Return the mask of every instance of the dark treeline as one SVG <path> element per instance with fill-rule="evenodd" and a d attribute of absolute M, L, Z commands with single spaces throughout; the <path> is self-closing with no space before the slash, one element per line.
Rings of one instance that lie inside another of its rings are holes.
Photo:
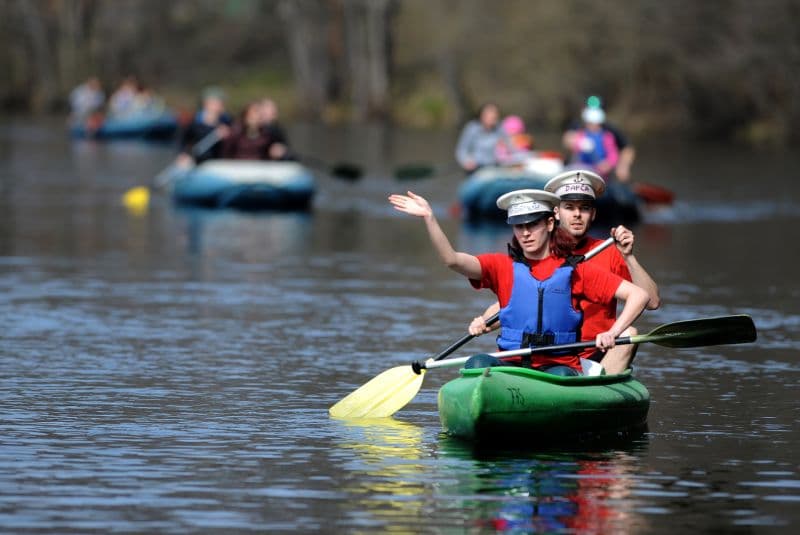
<path fill-rule="evenodd" d="M 108 90 L 125 75 L 134 74 L 167 96 L 173 104 L 187 104 L 204 84 L 225 86 L 236 103 L 268 93 L 278 98 L 287 116 L 324 120 L 391 120 L 401 124 L 426 127 L 459 125 L 482 101 L 494 100 L 506 111 L 522 115 L 536 128 L 557 128 L 576 115 L 587 94 L 601 94 L 611 117 L 634 132 L 671 132 L 761 142 L 787 142 L 800 140 L 800 83 L 795 73 L 800 65 L 800 3 L 790 0 L 698 2 L 694 0 L 556 0 L 1 0 L 0 5 L 0 66 L 5 74 L 0 84 L 0 101 L 8 111 L 63 111 L 67 92 L 92 73 L 100 76 Z"/>

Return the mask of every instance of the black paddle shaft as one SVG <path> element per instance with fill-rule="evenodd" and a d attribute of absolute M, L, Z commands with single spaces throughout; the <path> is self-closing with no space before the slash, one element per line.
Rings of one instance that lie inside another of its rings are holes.
<path fill-rule="evenodd" d="M 680 321 L 659 326 L 648 334 L 615 338 L 615 345 L 650 343 L 670 348 L 688 348 L 756 342 L 757 332 L 751 316 L 745 315 L 732 315 L 726 316 Z M 595 346 L 595 341 L 580 342 L 489 353 L 489 355 L 499 358 L 524 355 L 532 353 L 546 353 L 555 351 L 587 349 Z"/>
<path fill-rule="evenodd" d="M 443 359 L 477 336 L 478 335 L 467 334 L 437 355 L 432 359 L 436 361 Z M 486 325 L 489 326 L 495 323 L 499 318 L 499 313 L 497 313 L 485 320 Z"/>
<path fill-rule="evenodd" d="M 436 361 L 443 359 L 452 353 L 477 336 L 478 335 L 467 334 L 434 357 L 433 360 Z M 489 326 L 495 323 L 499 318 L 499 312 L 493 315 L 489 318 L 485 320 L 486 325 Z M 417 361 L 412 363 L 412 368 L 415 373 L 419 374 L 422 368 L 419 362 Z"/>

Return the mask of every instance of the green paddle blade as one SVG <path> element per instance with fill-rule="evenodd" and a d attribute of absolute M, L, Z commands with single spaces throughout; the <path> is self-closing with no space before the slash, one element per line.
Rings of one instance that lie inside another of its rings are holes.
<path fill-rule="evenodd" d="M 632 336 L 631 343 L 638 343 L 651 342 L 661 346 L 673 348 L 686 348 L 754 342 L 757 338 L 757 332 L 751 316 L 745 315 L 732 315 L 720 317 L 690 320 L 675 322 L 658 327 L 648 334 Z"/>
<path fill-rule="evenodd" d="M 383 372 L 329 408 L 329 413 L 332 417 L 345 419 L 389 417 L 402 408 L 412 400 L 421 388 L 424 373 L 416 374 L 409 365 L 392 368 Z"/>

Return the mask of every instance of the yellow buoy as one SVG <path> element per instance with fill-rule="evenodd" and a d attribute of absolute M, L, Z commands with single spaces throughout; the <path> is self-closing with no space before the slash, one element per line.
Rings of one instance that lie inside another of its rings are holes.
<path fill-rule="evenodd" d="M 123 203 L 126 208 L 133 213 L 138 214 L 144 213 L 147 209 L 149 202 L 150 194 L 149 188 L 142 186 L 136 187 L 129 190 L 123 195 L 122 200 Z"/>

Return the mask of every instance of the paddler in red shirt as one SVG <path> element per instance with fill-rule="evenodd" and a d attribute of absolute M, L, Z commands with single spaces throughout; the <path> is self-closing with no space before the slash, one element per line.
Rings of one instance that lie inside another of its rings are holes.
<path fill-rule="evenodd" d="M 563 254 L 584 255 L 603 241 L 587 235 L 596 215 L 595 200 L 605 192 L 605 183 L 601 177 L 591 171 L 581 170 L 572 170 L 557 175 L 547 182 L 544 189 L 557 195 L 560 200 L 554 211 L 559 226 L 553 238 L 557 251 Z M 660 306 L 660 297 L 657 285 L 633 254 L 634 236 L 632 231 L 621 225 L 611 229 L 610 233 L 616 242 L 616 247 L 606 249 L 592 258 L 589 263 L 618 275 L 647 291 L 649 298 L 646 308 L 652 311 Z M 616 320 L 617 304 L 615 300 L 603 306 L 584 300 L 578 304 L 584 317 L 581 329 L 581 340 L 586 341 L 594 340 L 597 334 L 608 330 Z M 585 350 L 580 356 L 600 363 L 608 374 L 621 373 L 629 367 L 639 345 L 631 344 L 617 346 L 605 352 L 592 348 Z M 499 305 L 495 303 L 473 320 L 468 329 L 470 333 L 475 335 L 490 331 L 484 321 L 499 310 Z M 630 327 L 621 336 L 632 336 L 637 334 L 635 327 Z"/>
<path fill-rule="evenodd" d="M 491 288 L 499 300 L 501 333 L 497 340 L 500 350 L 506 350 L 573 343 L 578 340 L 583 317 L 578 307 L 582 300 L 606 306 L 614 299 L 626 301 L 623 309 L 611 327 L 595 337 L 596 348 L 604 351 L 615 347 L 615 339 L 639 316 L 649 299 L 646 291 L 614 274 L 585 263 L 572 264 L 550 253 L 550 237 L 555 225 L 554 206 L 560 201 L 556 195 L 542 190 L 524 189 L 505 194 L 497 200 L 498 207 L 508 212 L 507 221 L 514 231 L 508 254 L 494 253 L 475 256 L 467 253 L 455 251 L 439 225 L 428 202 L 424 198 L 409 191 L 406 195 L 390 195 L 389 200 L 399 211 L 423 218 L 432 243 L 445 265 L 468 278 L 475 288 Z M 466 362 L 465 367 L 480 367 L 513 363 L 530 366 L 538 370 L 560 375 L 582 375 L 582 369 L 577 351 L 565 354 L 538 354 L 534 351 L 530 359 L 500 360 L 481 354 L 479 362 Z"/>

